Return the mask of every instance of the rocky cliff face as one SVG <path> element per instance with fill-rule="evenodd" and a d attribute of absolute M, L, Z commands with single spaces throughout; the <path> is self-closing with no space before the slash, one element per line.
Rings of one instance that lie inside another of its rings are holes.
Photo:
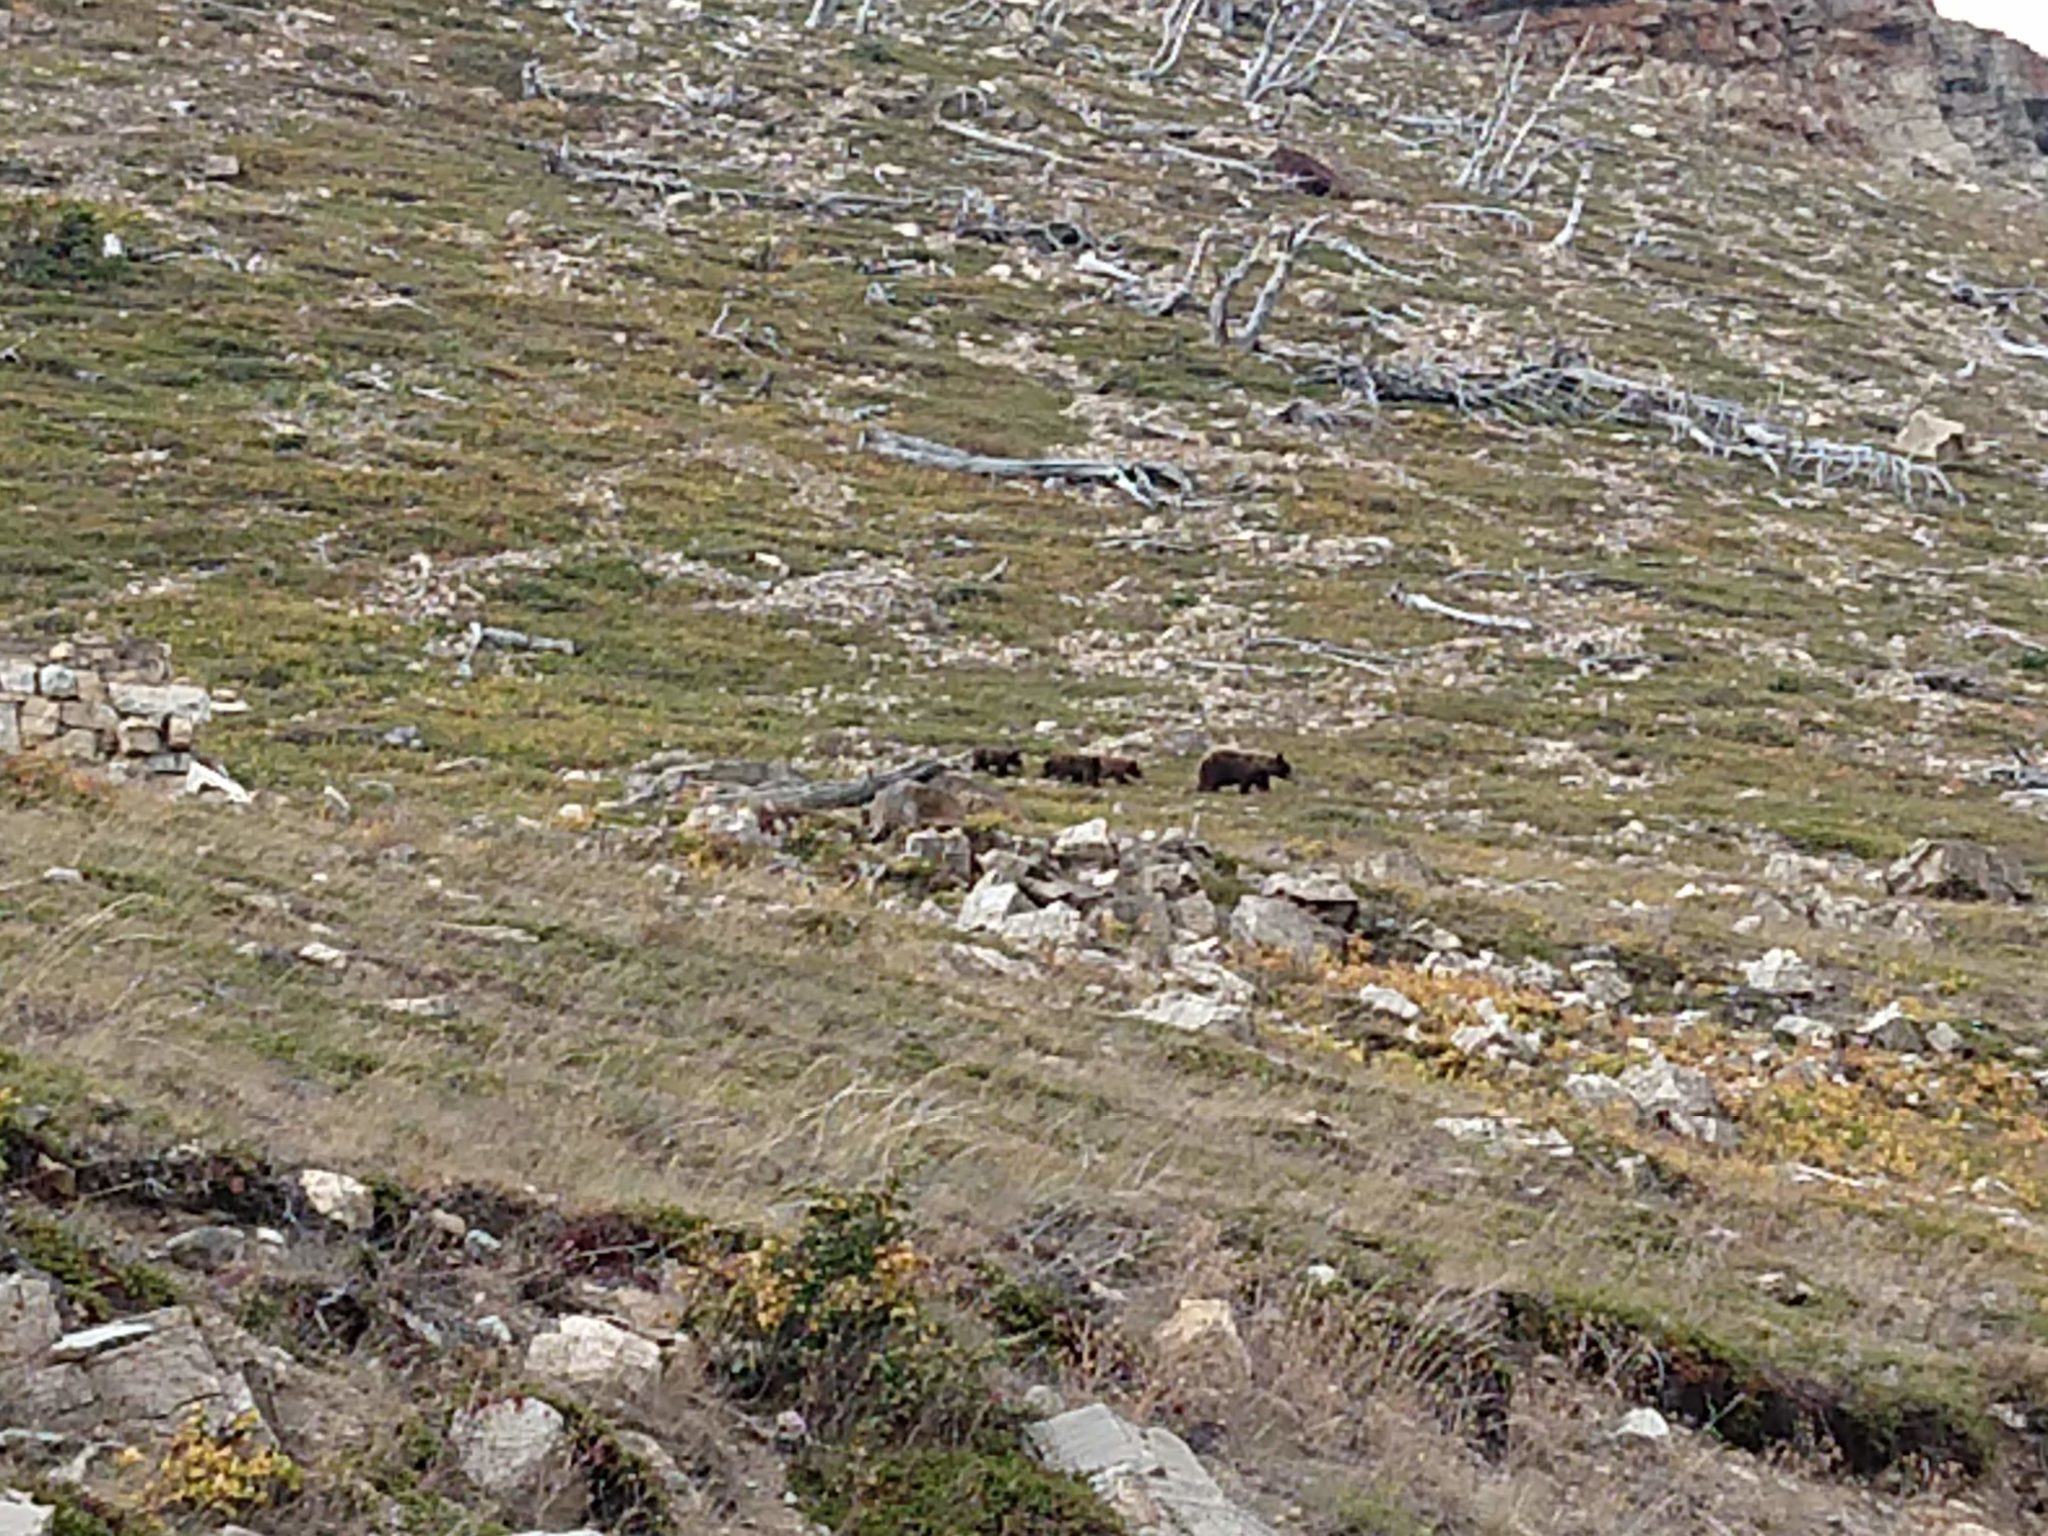
<path fill-rule="evenodd" d="M 1817 137 L 1836 137 L 1956 172 L 1976 166 L 2017 168 L 2048 174 L 2048 61 L 2007 37 L 1937 16 L 1930 0 L 1561 0 L 1528 8 L 1505 0 L 1437 0 L 1437 12 L 1448 19 L 1504 27 L 1527 8 L 1533 29 L 1574 37 L 1596 27 L 1595 48 L 1720 73 L 1719 89 L 1729 104 L 1771 124 Z"/>

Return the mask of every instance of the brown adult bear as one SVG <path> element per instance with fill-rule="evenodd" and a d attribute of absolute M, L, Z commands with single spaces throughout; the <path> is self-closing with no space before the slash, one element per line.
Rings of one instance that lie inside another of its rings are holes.
<path fill-rule="evenodd" d="M 1143 773 L 1140 764 L 1133 758 L 1123 756 L 1105 755 L 1101 759 L 1101 775 L 1103 782 L 1124 784 L 1143 779 Z"/>
<path fill-rule="evenodd" d="M 1100 755 L 1075 753 L 1055 753 L 1047 757 L 1043 774 L 1045 779 L 1058 780 L 1086 786 L 1099 786 L 1103 780 L 1104 763 Z"/>
<path fill-rule="evenodd" d="M 1017 749 L 985 746 L 974 748 L 972 755 L 972 767 L 974 771 L 1000 778 L 1023 775 L 1024 770 L 1023 753 Z"/>
<path fill-rule="evenodd" d="M 1248 794 L 1255 788 L 1262 792 L 1269 790 L 1272 778 L 1287 779 L 1292 778 L 1292 767 L 1282 754 L 1261 754 L 1232 749 L 1219 749 L 1205 757 L 1199 768 L 1198 789 L 1203 792 L 1218 792 L 1234 786 L 1243 794 Z"/>

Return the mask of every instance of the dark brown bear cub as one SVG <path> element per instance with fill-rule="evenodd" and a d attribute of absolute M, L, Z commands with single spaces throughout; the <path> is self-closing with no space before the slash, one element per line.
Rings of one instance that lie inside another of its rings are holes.
<path fill-rule="evenodd" d="M 1102 757 L 1094 754 L 1057 753 L 1047 756 L 1043 774 L 1046 779 L 1066 781 L 1078 785 L 1099 786 L 1103 780 L 1104 765 Z"/>
<path fill-rule="evenodd" d="M 1022 775 L 1024 771 L 1023 753 L 1018 749 L 985 746 L 974 748 L 972 755 L 972 767 L 975 772 L 988 774 L 999 778 Z"/>
<path fill-rule="evenodd" d="M 1255 788 L 1262 792 L 1268 791 L 1272 780 L 1292 778 L 1292 768 L 1283 755 L 1251 753 L 1233 749 L 1222 749 L 1210 753 L 1200 764 L 1198 786 L 1201 792 L 1218 792 L 1235 786 L 1243 794 L 1248 794 Z"/>
<path fill-rule="evenodd" d="M 1104 782 L 1126 784 L 1143 779 L 1142 767 L 1135 759 L 1122 756 L 1106 755 L 1101 758 L 1101 775 Z"/>

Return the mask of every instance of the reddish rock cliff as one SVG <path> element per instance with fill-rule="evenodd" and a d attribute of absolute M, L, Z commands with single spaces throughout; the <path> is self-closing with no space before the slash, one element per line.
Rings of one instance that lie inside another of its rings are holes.
<path fill-rule="evenodd" d="M 1532 30 L 1573 37 L 1598 27 L 1597 49 L 1722 72 L 1722 92 L 1731 105 L 1777 126 L 1859 142 L 1879 152 L 1915 156 L 1942 167 L 2004 166 L 2048 172 L 2048 61 L 2008 38 L 1937 16 L 1931 0 L 1554 0 L 1529 6 L 1515 0 L 1435 0 L 1434 9 L 1446 19 L 1505 29 L 1527 10 Z"/>

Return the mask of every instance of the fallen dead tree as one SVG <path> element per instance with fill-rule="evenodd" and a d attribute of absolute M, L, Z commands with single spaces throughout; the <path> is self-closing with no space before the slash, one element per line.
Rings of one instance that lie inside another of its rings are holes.
<path fill-rule="evenodd" d="M 625 795 L 606 809 L 630 809 L 669 803 L 690 790 L 699 790 L 708 803 L 750 805 L 772 814 L 787 815 L 862 807 L 895 783 L 930 781 L 948 766 L 938 759 L 923 759 L 892 769 L 846 780 L 814 780 L 803 777 L 788 764 L 748 759 L 706 759 L 689 752 L 662 752 L 635 765 L 625 773 Z"/>
<path fill-rule="evenodd" d="M 1144 506 L 1153 507 L 1166 500 L 1186 495 L 1194 488 L 1190 475 L 1173 465 L 1157 462 L 1067 458 L 1011 458 L 978 454 L 920 438 L 874 429 L 862 434 L 861 445 L 869 451 L 910 464 L 1000 479 L 1027 479 L 1043 482 L 1110 485 Z"/>
<path fill-rule="evenodd" d="M 1590 364 L 1558 363 L 1471 370 L 1433 362 L 1372 364 L 1345 362 L 1318 371 L 1320 381 L 1336 383 L 1377 405 L 1401 403 L 1444 406 L 1466 414 L 1484 413 L 1525 421 L 1608 421 L 1665 427 L 1675 442 L 1688 442 L 1718 459 L 1746 458 L 1764 464 L 1774 476 L 1809 475 L 1819 487 L 1861 483 L 1911 499 L 1919 492 L 1936 492 L 1957 503 L 1964 499 L 1939 467 L 1876 446 L 1803 436 L 1732 401 L 1694 393 L 1665 383 L 1628 378 Z"/>

